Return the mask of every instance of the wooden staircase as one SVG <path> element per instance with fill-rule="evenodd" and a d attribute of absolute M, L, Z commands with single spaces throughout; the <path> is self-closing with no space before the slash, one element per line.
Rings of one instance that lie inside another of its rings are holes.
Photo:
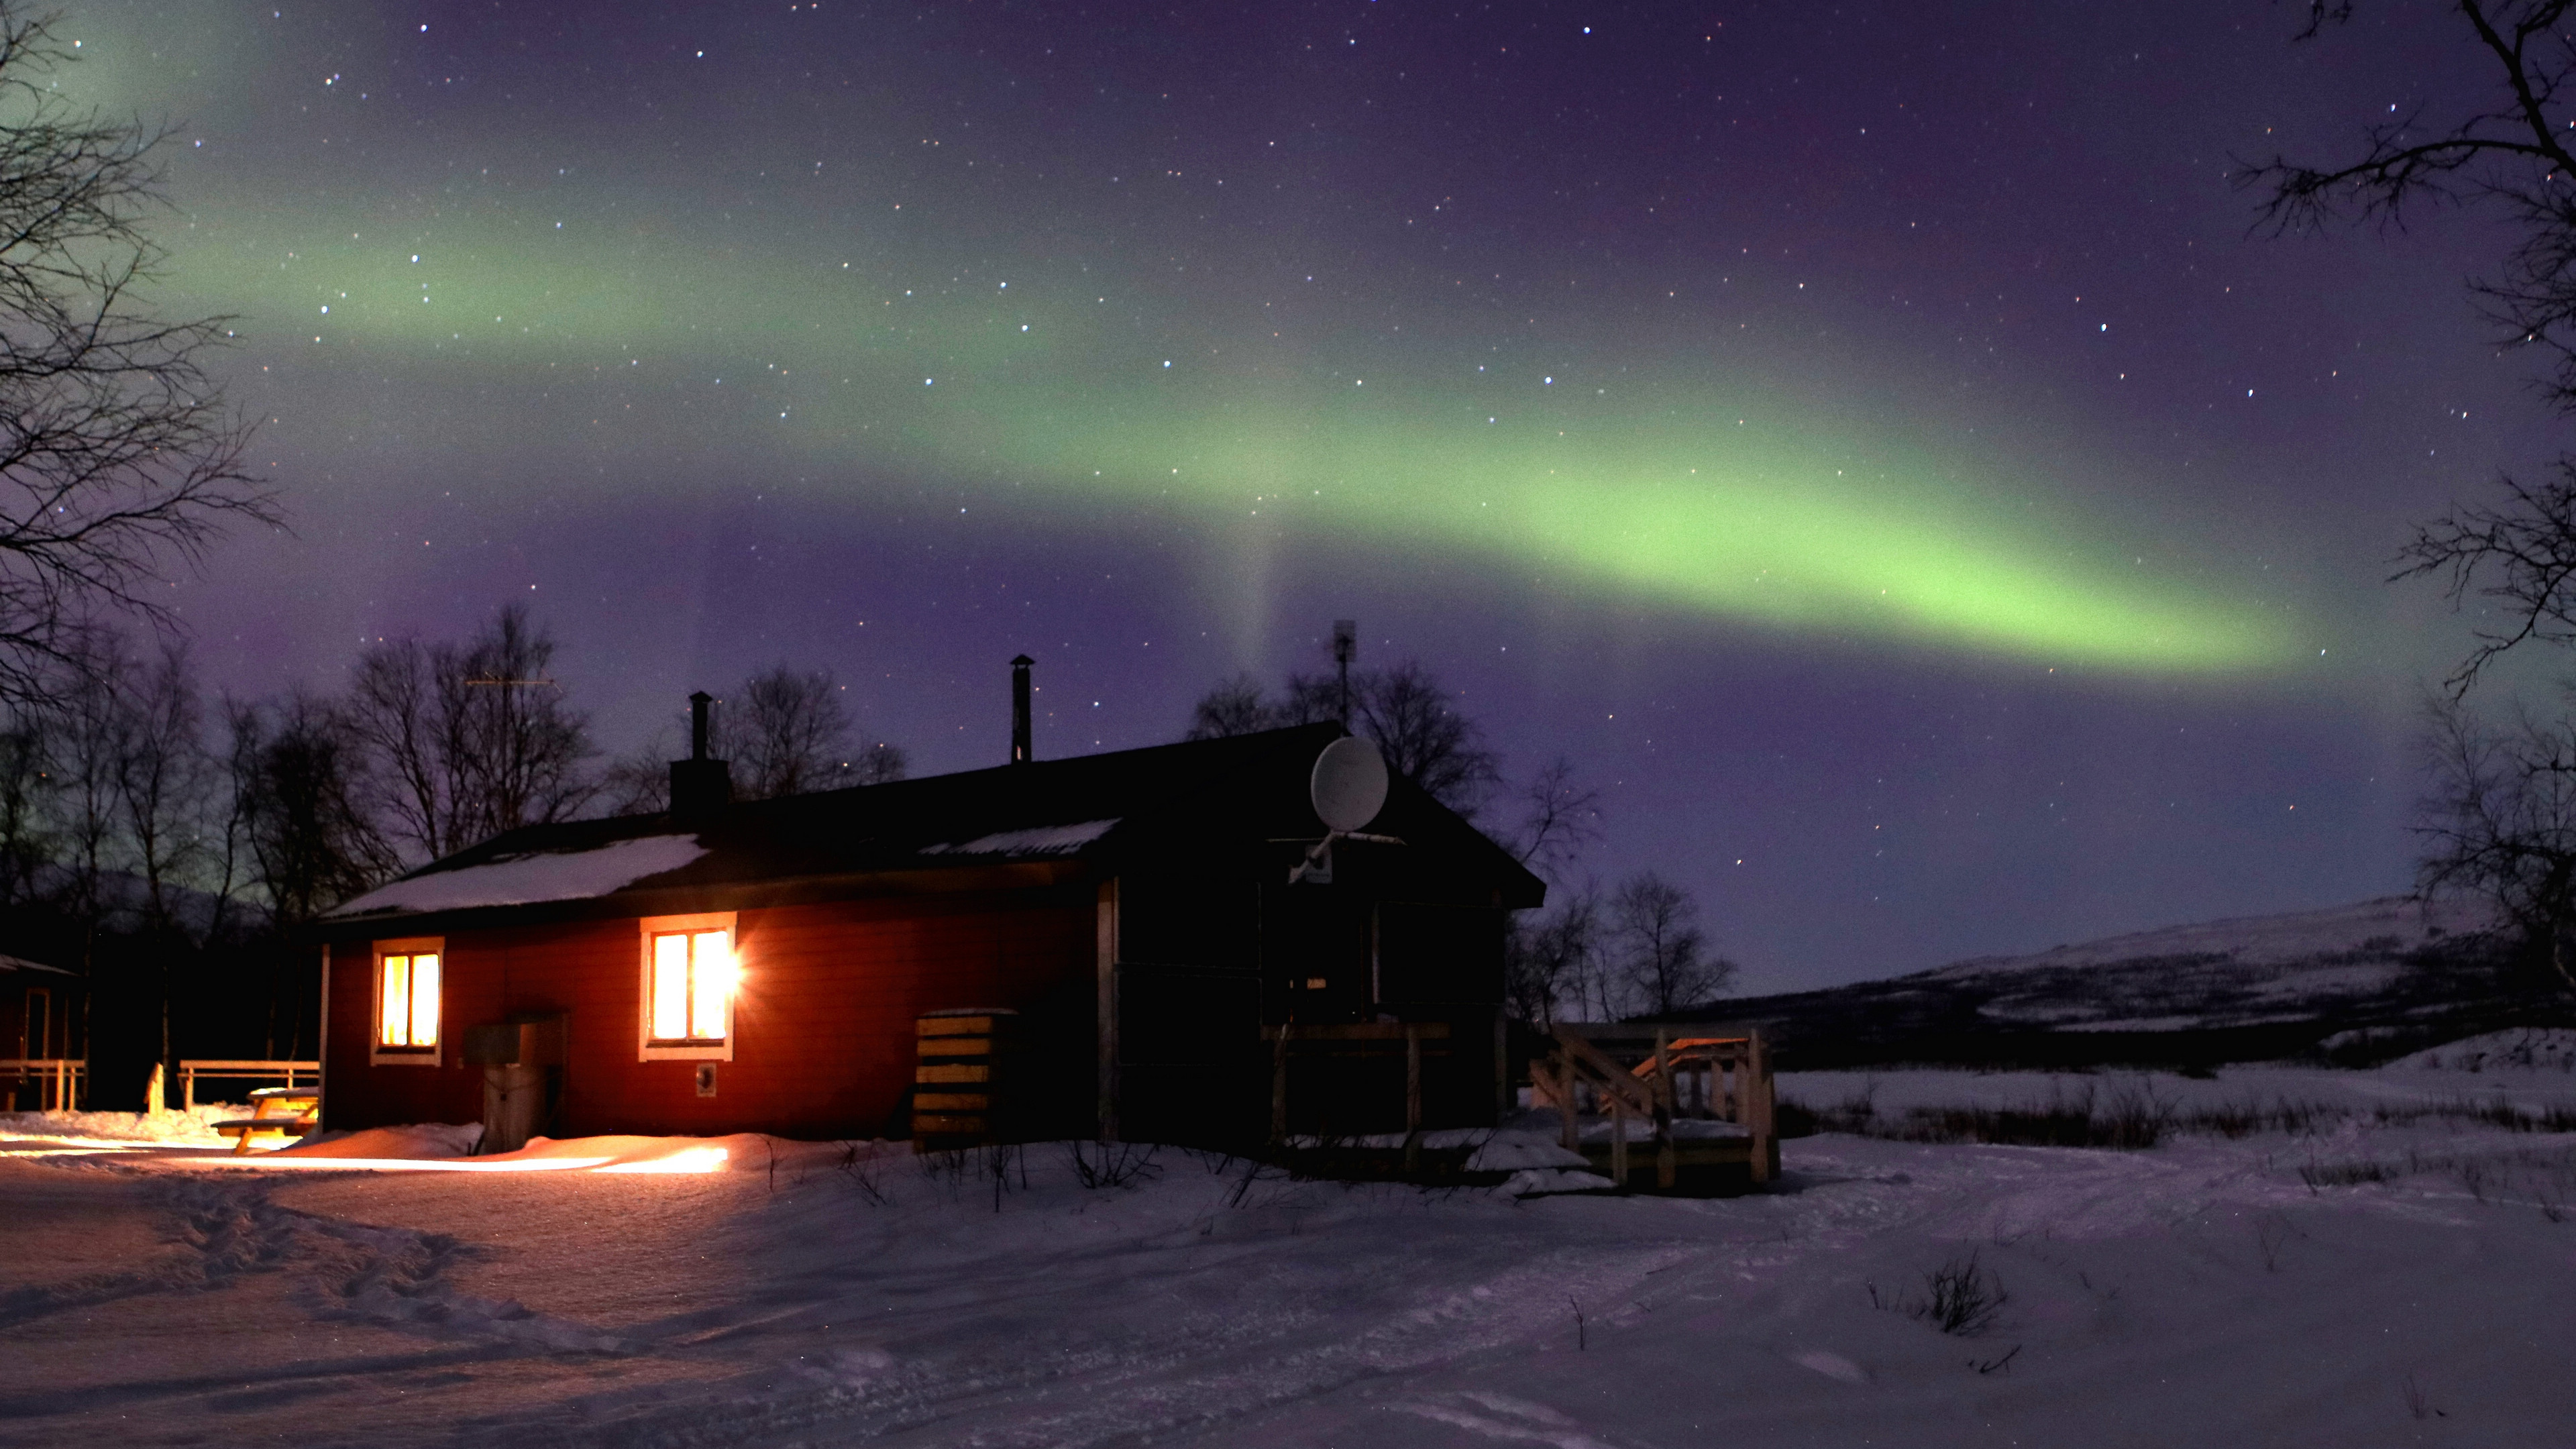
<path fill-rule="evenodd" d="M 1767 1184 L 1780 1174 L 1769 1053 L 1758 1031 L 1749 1027 L 1560 1023 L 1551 1028 L 1552 1050 L 1531 1062 L 1532 1107 L 1553 1107 L 1559 1112 L 1564 1147 L 1582 1154 L 1624 1191 L 1706 1193 Z M 1651 1187 L 1637 1179 L 1651 1170 Z"/>

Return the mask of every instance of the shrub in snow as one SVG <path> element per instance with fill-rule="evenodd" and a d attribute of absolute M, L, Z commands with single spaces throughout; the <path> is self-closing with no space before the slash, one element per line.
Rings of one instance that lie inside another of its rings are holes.
<path fill-rule="evenodd" d="M 1928 1324 L 1947 1335 L 1976 1336 L 1991 1326 L 2009 1299 L 1996 1274 L 1982 1268 L 1974 1250 L 1963 1258 L 1953 1258 L 1924 1274 L 1925 1291 L 1920 1295 L 1883 1293 L 1873 1284 L 1865 1285 L 1874 1307 L 1899 1312 Z"/>

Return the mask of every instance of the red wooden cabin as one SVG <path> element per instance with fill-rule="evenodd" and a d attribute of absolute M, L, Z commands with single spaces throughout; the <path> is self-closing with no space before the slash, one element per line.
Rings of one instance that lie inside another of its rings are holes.
<path fill-rule="evenodd" d="M 335 910 L 325 922 L 325 1124 L 334 1128 L 484 1118 L 487 1062 L 498 1026 L 529 1023 L 523 1060 L 556 1061 L 535 1130 L 548 1135 L 760 1131 L 811 1139 L 908 1134 L 919 1016 L 967 1007 L 1017 1011 L 1021 1052 L 1010 1092 L 1025 1134 L 1239 1142 L 1271 1131 L 1275 1052 L 1262 1030 L 1283 1023 L 1437 1022 L 1442 1029 L 1421 1093 L 1425 1127 L 1490 1124 L 1504 1088 L 1499 1032 L 1504 913 L 1539 903 L 1544 886 L 1472 825 L 1398 778 L 1364 842 L 1338 842 L 1331 884 L 1289 881 L 1322 827 L 1308 798 L 1309 771 L 1341 727 L 1318 725 L 745 803 L 726 802 L 718 761 L 674 765 L 676 812 L 522 828 L 440 861 Z M 1376 1132 L 1402 1125 L 1402 1063 L 1317 1059 L 1296 1095 L 1297 1131 Z"/>

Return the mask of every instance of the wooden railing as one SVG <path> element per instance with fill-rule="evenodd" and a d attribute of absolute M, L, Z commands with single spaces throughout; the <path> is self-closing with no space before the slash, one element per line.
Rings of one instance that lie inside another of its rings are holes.
<path fill-rule="evenodd" d="M 33 1079 L 37 1089 L 38 1104 L 35 1110 L 73 1110 L 87 1087 L 88 1065 L 84 1059 L 60 1058 L 0 1059 L 0 1077 L 9 1080 L 8 1090 L 13 1102 L 17 1088 Z"/>
<path fill-rule="evenodd" d="M 199 1077 L 262 1081 L 280 1080 L 288 1089 L 319 1081 L 320 1063 L 315 1061 L 216 1059 L 192 1059 L 178 1062 L 178 1075 L 184 1109 L 196 1106 L 195 1087 Z"/>
<path fill-rule="evenodd" d="M 1554 1047 L 1544 1058 L 1531 1061 L 1532 1106 L 1554 1106 L 1559 1112 L 1563 1146 L 1580 1150 L 1580 1120 L 1587 1110 L 1609 1117 L 1608 1163 L 1612 1179 L 1624 1187 L 1629 1181 L 1629 1122 L 1641 1119 L 1652 1123 L 1658 1187 L 1673 1189 L 1681 1150 L 1672 1126 L 1678 1118 L 1728 1122 L 1742 1128 L 1753 1183 L 1769 1181 L 1776 1140 L 1772 1076 L 1768 1052 L 1758 1030 L 1740 1027 L 1560 1023 L 1553 1028 Z"/>
<path fill-rule="evenodd" d="M 1445 1022 L 1372 1022 L 1264 1025 L 1260 1030 L 1273 1049 L 1272 1113 L 1270 1139 L 1275 1148 L 1287 1140 L 1289 1067 L 1292 1054 L 1383 1058 L 1401 1049 L 1405 1064 L 1405 1167 L 1409 1172 L 1419 1166 L 1423 1111 L 1423 1063 L 1426 1042 L 1435 1043 L 1428 1051 L 1435 1056 L 1447 1055 L 1450 1026 Z"/>

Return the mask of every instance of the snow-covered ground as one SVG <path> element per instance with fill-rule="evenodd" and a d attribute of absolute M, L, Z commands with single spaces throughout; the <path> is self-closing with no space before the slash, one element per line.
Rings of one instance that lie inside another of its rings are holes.
<path fill-rule="evenodd" d="M 445 1164 L 352 1155 L 393 1145 L 344 1139 L 286 1157 L 226 1158 L 201 1146 L 115 1144 L 24 1116 L 0 1122 L 0 1445 L 203 1443 L 660 1445 L 1184 1443 L 1238 1445 L 2569 1445 L 2576 1430 L 2576 1134 L 2506 1129 L 2458 1106 L 2576 1107 L 2576 1073 L 2413 1064 L 2371 1072 L 2244 1070 L 2209 1080 L 1919 1072 L 1783 1077 L 1783 1095 L 1823 1107 L 1866 1093 L 1882 1117 L 1916 1106 L 2020 1106 L 2129 1092 L 2181 1107 L 2300 1102 L 2308 1131 L 2172 1136 L 2149 1152 L 1913 1143 L 1831 1134 L 1788 1141 L 1780 1191 L 1726 1200 L 1540 1196 L 1290 1181 L 1246 1164 L 1164 1149 L 1126 1186 L 1085 1187 L 1065 1146 L 1029 1147 L 996 1180 L 989 1157 L 925 1160 L 763 1140 L 594 1139 Z M 2003 1296 L 1982 1332 L 1945 1334 L 1923 1312 L 1940 1272 Z"/>

